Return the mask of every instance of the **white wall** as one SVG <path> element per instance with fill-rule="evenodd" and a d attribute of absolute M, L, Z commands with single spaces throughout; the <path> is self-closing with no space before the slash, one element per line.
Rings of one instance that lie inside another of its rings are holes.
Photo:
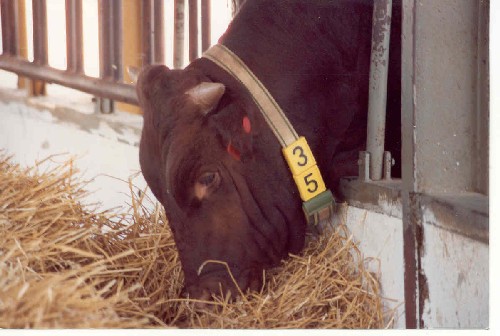
<path fill-rule="evenodd" d="M 13 155 L 15 161 L 25 166 L 32 166 L 36 162 L 54 154 L 67 154 L 52 158 L 56 162 L 64 162 L 74 155 L 76 167 L 82 172 L 83 180 L 94 179 L 88 188 L 93 194 L 87 201 L 102 203 L 102 209 L 121 207 L 130 202 L 128 181 L 129 177 L 137 175 L 132 182 L 144 190 L 145 182 L 139 173 L 138 152 L 139 133 L 142 123 L 142 117 L 118 112 L 113 115 L 100 115 L 88 114 L 93 108 L 90 103 L 73 105 L 74 109 L 56 108 L 51 98 L 30 98 L 30 106 L 21 99 L 7 100 L 0 96 L 0 148 Z"/>
<path fill-rule="evenodd" d="M 475 328 L 484 329 L 489 327 L 489 245 L 459 234 L 453 233 L 440 227 L 435 215 L 428 209 L 424 213 L 423 222 L 424 228 L 423 247 L 421 261 L 425 276 L 428 289 L 428 295 L 424 302 L 422 317 L 425 326 L 432 328 Z"/>
<path fill-rule="evenodd" d="M 404 275 L 403 242 L 402 222 L 401 218 L 394 217 L 366 210 L 351 206 L 342 205 L 333 222 L 334 224 L 341 223 L 346 225 L 352 233 L 354 241 L 358 244 L 364 258 L 373 258 L 373 260 L 365 265 L 369 271 L 380 275 L 381 295 L 388 299 L 383 302 L 388 309 L 396 309 L 394 328 L 405 328 L 404 303 Z"/>

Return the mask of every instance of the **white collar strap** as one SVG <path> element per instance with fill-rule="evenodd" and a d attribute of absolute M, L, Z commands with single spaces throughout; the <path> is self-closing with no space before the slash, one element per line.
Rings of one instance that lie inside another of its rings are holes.
<path fill-rule="evenodd" d="M 298 135 L 280 107 L 266 88 L 241 59 L 225 46 L 221 44 L 216 44 L 207 50 L 202 56 L 210 60 L 225 70 L 235 78 L 239 80 L 250 92 L 255 102 L 263 114 L 267 122 L 283 148 L 290 145 L 298 139 Z"/>

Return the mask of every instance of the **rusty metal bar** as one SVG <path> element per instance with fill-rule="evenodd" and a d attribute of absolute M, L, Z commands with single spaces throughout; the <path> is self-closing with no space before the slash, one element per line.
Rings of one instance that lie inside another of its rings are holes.
<path fill-rule="evenodd" d="M 122 8 L 120 0 L 99 0 L 99 39 L 100 61 L 100 77 L 105 80 L 110 81 L 122 81 L 123 77 L 122 44 Z M 111 113 L 114 111 L 114 102 L 108 99 L 97 99 L 96 104 L 96 112 Z"/>
<path fill-rule="evenodd" d="M 122 79 L 123 70 L 122 67 L 122 41 L 121 28 L 122 12 L 120 0 L 99 0 L 99 39 L 100 61 L 100 76 L 104 79 L 112 79 L 118 81 Z"/>
<path fill-rule="evenodd" d="M 202 52 L 203 52 L 209 48 L 211 44 L 211 21 L 210 0 L 201 0 L 201 22 L 202 44 Z"/>
<path fill-rule="evenodd" d="M 19 55 L 19 45 L 18 22 L 18 7 L 17 0 L 2 0 L 0 2 L 1 8 L 2 34 L 3 50 L 3 54 L 15 55 Z"/>
<path fill-rule="evenodd" d="M 26 1 L 18 1 L 18 22 L 19 36 L 18 34 L 19 40 L 19 52 L 18 56 L 24 59 L 28 59 L 28 47 L 26 17 Z M 23 77 L 18 75 L 18 89 L 28 89 L 32 87 L 32 81 L 28 78 Z"/>
<path fill-rule="evenodd" d="M 112 27 L 113 60 L 114 79 L 119 81 L 123 80 L 123 62 L 122 47 L 123 43 L 122 32 L 122 11 L 121 0 L 113 0 L 111 8 L 112 9 L 111 16 L 112 23 Z"/>
<path fill-rule="evenodd" d="M 163 0 L 154 0 L 154 59 L 154 63 L 164 63 L 165 56 L 164 49 L 164 23 L 163 19 L 164 15 L 164 4 Z"/>
<path fill-rule="evenodd" d="M 110 78 L 112 73 L 110 66 L 110 62 L 111 56 L 112 51 L 110 47 L 110 39 L 109 32 L 110 28 L 109 19 L 110 19 L 109 14 L 109 1 L 105 0 L 99 0 L 98 18 L 99 24 L 99 53 L 100 69 L 99 73 L 101 78 Z"/>
<path fill-rule="evenodd" d="M 142 2 L 142 39 L 143 61 L 143 65 L 155 63 L 164 63 L 164 35 L 163 18 L 164 8 L 162 0 L 146 0 Z"/>
<path fill-rule="evenodd" d="M 184 53 L 185 19 L 185 0 L 175 0 L 174 5 L 174 42 L 173 49 L 174 55 L 173 60 L 174 68 L 178 69 L 183 67 L 184 63 Z"/>
<path fill-rule="evenodd" d="M 34 64 L 43 65 L 48 65 L 48 55 L 47 51 L 48 47 L 47 28 L 46 0 L 32 0 L 33 22 L 33 27 L 37 27 L 33 31 Z"/>
<path fill-rule="evenodd" d="M 80 74 L 71 73 L 46 66 L 40 66 L 29 61 L 9 56 L 2 55 L 0 58 L 0 68 L 9 71 L 14 72 L 20 75 L 32 78 L 43 80 L 52 83 L 58 84 L 99 96 L 121 101 L 132 104 L 138 104 L 134 85 L 113 82 Z"/>
<path fill-rule="evenodd" d="M 198 4 L 197 0 L 188 0 L 189 12 L 189 61 L 191 62 L 196 59 L 199 55 L 198 46 Z"/>
<path fill-rule="evenodd" d="M 142 4 L 142 64 L 144 65 L 153 64 L 154 46 L 154 34 L 153 36 L 154 28 L 153 29 L 154 22 L 154 15 L 153 11 L 154 9 L 153 0 L 145 0 L 141 2 Z"/>
<path fill-rule="evenodd" d="M 82 12 L 82 0 L 66 0 L 66 28 L 67 44 L 67 70 L 72 72 L 83 73 L 83 35 Z"/>

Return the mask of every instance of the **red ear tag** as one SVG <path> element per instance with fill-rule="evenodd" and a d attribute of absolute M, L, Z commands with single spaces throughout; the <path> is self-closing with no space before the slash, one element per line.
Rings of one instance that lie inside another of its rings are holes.
<path fill-rule="evenodd" d="M 233 147 L 231 143 L 230 142 L 227 146 L 227 151 L 235 160 L 240 161 L 241 157 L 240 153 L 239 152 L 236 148 Z"/>
<path fill-rule="evenodd" d="M 243 128 L 245 132 L 245 133 L 249 134 L 251 131 L 251 124 L 249 118 L 246 116 L 244 116 L 242 122 Z"/>

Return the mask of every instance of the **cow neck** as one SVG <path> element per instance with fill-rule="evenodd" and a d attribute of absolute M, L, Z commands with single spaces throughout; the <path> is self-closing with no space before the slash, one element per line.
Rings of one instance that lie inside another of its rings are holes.
<path fill-rule="evenodd" d="M 249 91 L 256 105 L 257 105 L 271 129 L 280 143 L 282 147 L 287 147 L 293 143 L 299 138 L 295 130 L 283 111 L 268 90 L 239 57 L 222 44 L 216 44 L 205 52 L 203 57 L 210 60 L 226 71 L 243 84 Z"/>
<path fill-rule="evenodd" d="M 240 82 L 248 91 L 281 145 L 283 154 L 299 191 L 300 196 L 303 202 L 303 209 L 308 223 L 315 226 L 321 220 L 330 218 L 333 212 L 333 196 L 331 192 L 325 185 L 313 154 L 304 137 L 299 137 L 292 125 L 274 98 L 262 83 L 240 58 L 222 44 L 217 44 L 209 48 L 202 56 L 211 61 L 227 72 Z"/>

